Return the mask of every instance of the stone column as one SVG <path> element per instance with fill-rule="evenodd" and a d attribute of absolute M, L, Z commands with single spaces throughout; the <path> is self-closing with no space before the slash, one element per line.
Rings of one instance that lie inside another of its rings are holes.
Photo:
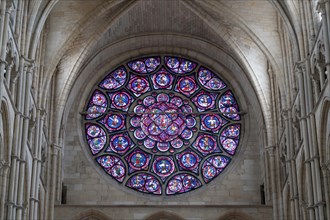
<path fill-rule="evenodd" d="M 5 1 L 1 3 L 2 8 L 0 9 L 2 15 L 4 11 L 5 12 L 4 15 L 0 21 L 1 21 L 0 28 L 3 31 L 1 32 L 0 33 L 1 37 L 0 42 L 1 42 L 0 47 L 1 45 L 0 54 L 0 83 L 1 87 L 4 79 L 4 74 L 7 63 L 5 62 L 6 56 L 7 50 L 6 52 L 7 46 L 8 36 L 9 24 L 9 20 L 10 14 L 12 10 L 11 5 L 6 5 L 6 1 Z M 0 97 L 2 97 L 2 89 L 0 89 Z M 0 103 L 0 110 L 1 108 L 1 101 Z M 3 23 L 2 21 L 3 19 Z"/>
<path fill-rule="evenodd" d="M 315 218 L 314 207 L 314 203 L 312 179 L 312 173 L 310 161 L 310 148 L 308 138 L 307 122 L 306 117 L 306 100 L 304 91 L 305 91 L 304 79 L 302 71 L 301 66 L 297 66 L 299 67 L 296 67 L 296 74 L 298 75 L 299 91 L 301 107 L 301 116 L 302 116 L 300 120 L 302 131 L 303 141 L 303 145 L 305 157 L 306 179 L 307 188 L 308 202 L 308 215 L 310 220 L 314 220 Z"/>
<path fill-rule="evenodd" d="M 32 177 L 31 189 L 30 200 L 30 210 L 29 214 L 30 214 L 29 218 L 31 219 L 35 219 L 37 218 L 37 214 L 35 211 L 38 204 L 38 191 L 40 174 L 41 158 L 41 138 L 43 122 L 43 113 L 44 111 L 40 109 L 37 109 L 36 125 L 35 140 L 35 146 L 33 154 Z"/>
<path fill-rule="evenodd" d="M 306 62 L 306 71 L 303 72 L 305 81 L 306 99 L 306 105 L 307 103 L 306 110 L 307 117 L 308 133 L 309 137 L 308 137 L 310 149 L 311 161 L 311 166 L 313 177 L 312 176 L 313 183 L 314 201 L 315 207 L 315 211 L 316 219 L 320 219 L 320 220 L 324 219 L 324 210 L 323 208 L 324 204 L 322 196 L 321 182 L 320 175 L 320 167 L 318 150 L 318 146 L 316 136 L 316 131 L 315 120 L 313 112 L 313 95 L 311 81 L 311 75 L 310 73 L 311 67 L 308 59 Z"/>
<path fill-rule="evenodd" d="M 6 2 L 8 1 L 4 0 L 2 1 L 0 1 L 0 18 L 1 16 L 0 23 L 0 44 L 2 47 L 3 37 L 5 23 L 5 19 L 2 18 L 5 18 L 6 10 Z M 1 50 L 5 49 L 7 48 L 1 48 Z"/>
<path fill-rule="evenodd" d="M 53 219 L 54 217 L 54 207 L 56 196 L 56 186 L 57 174 L 58 160 L 58 156 L 60 152 L 61 148 L 60 146 L 56 144 L 52 144 L 51 146 L 52 148 L 52 152 L 51 173 L 51 181 L 50 185 L 48 201 L 49 201 L 47 209 L 48 209 L 48 216 L 45 217 L 48 219 Z"/>
<path fill-rule="evenodd" d="M 12 151 L 10 173 L 11 173 L 10 178 L 9 190 L 8 194 L 7 211 L 7 219 L 15 219 L 16 211 L 15 212 L 16 207 L 17 189 L 18 181 L 19 163 L 20 163 L 19 159 L 21 142 L 22 125 L 22 120 L 23 116 L 22 112 L 23 106 L 23 101 L 25 86 L 24 60 L 22 57 L 20 60 L 19 70 L 20 74 L 18 88 L 16 96 L 17 100 L 16 104 L 17 108 L 14 124 L 14 134 Z"/>
<path fill-rule="evenodd" d="M 9 164 L 3 160 L 3 161 L 0 162 L 0 173 L 1 179 L 0 177 L 1 183 L 0 183 L 1 188 L 0 191 L 1 189 L 0 196 L 1 194 L 0 203 L 0 219 L 4 219 L 5 208 L 5 204 L 6 200 L 5 199 L 7 195 L 7 186 L 8 178 Z"/>
<path fill-rule="evenodd" d="M 275 159 L 275 155 L 276 147 L 274 146 L 267 146 L 266 149 L 268 153 L 270 166 L 270 170 L 271 174 L 270 175 L 271 179 L 272 193 L 273 213 L 273 218 L 274 220 L 279 219 L 279 216 L 277 200 L 277 187 L 276 182 L 278 178 L 276 178 L 276 168 Z"/>
<path fill-rule="evenodd" d="M 10 88 L 10 84 L 11 78 L 12 68 L 14 64 L 12 59 L 10 62 L 10 63 L 7 64 L 6 73 L 6 79 L 7 87 Z"/>
<path fill-rule="evenodd" d="M 319 94 L 321 90 L 320 83 L 321 85 L 320 80 L 320 76 L 319 72 L 317 73 L 312 74 L 312 78 L 313 84 L 314 96 L 312 97 L 316 100 L 320 99 L 319 98 Z"/>
<path fill-rule="evenodd" d="M 330 215 L 330 205 L 329 190 L 328 185 L 329 187 L 329 179 L 328 181 L 329 176 L 328 173 L 329 175 L 329 170 L 327 164 L 323 164 L 321 168 L 322 168 L 323 181 L 324 189 L 324 193 L 325 201 L 327 205 L 326 206 L 326 210 L 327 216 L 329 219 Z"/>
<path fill-rule="evenodd" d="M 26 81 L 26 85 L 24 93 L 24 102 L 25 100 L 24 109 L 23 130 L 21 146 L 20 159 L 21 161 L 19 171 L 19 176 L 18 174 L 19 179 L 18 186 L 17 205 L 19 208 L 16 215 L 16 219 L 19 220 L 23 218 L 23 213 L 24 191 L 24 187 L 26 179 L 25 177 L 26 157 L 27 146 L 27 142 L 29 127 L 29 119 L 30 101 L 30 97 L 31 93 L 30 92 L 32 81 L 32 76 L 33 66 L 29 66 L 26 73 L 27 74 Z"/>
<path fill-rule="evenodd" d="M 295 152 L 295 148 L 293 138 L 293 133 L 292 128 L 293 130 L 292 119 L 292 114 L 291 110 L 287 110 L 286 127 L 287 135 L 288 139 L 289 157 L 288 165 L 289 163 L 289 173 L 291 190 L 293 195 L 291 199 L 293 203 L 293 210 L 292 217 L 295 219 L 300 219 L 299 206 L 298 193 L 297 184 L 296 169 L 294 156 Z"/>

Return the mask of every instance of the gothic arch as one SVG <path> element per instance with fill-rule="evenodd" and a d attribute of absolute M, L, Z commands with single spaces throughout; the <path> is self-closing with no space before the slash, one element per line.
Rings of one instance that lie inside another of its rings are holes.
<path fill-rule="evenodd" d="M 107 215 L 102 212 L 98 210 L 92 209 L 82 212 L 73 219 L 75 220 L 111 220 Z"/>
<path fill-rule="evenodd" d="M 9 146 L 10 148 L 9 140 L 9 136 L 8 131 L 10 131 L 9 117 L 7 105 L 5 101 L 2 101 L 1 106 L 0 131 L 0 161 L 3 160 L 7 162 L 9 162 L 10 155 L 9 154 L 10 151 Z"/>
<path fill-rule="evenodd" d="M 321 124 L 320 125 L 320 131 L 319 150 L 321 158 L 321 163 L 328 163 L 329 160 L 330 162 L 330 148 L 329 150 L 330 142 L 330 100 L 326 100 L 323 102 L 323 106 L 320 119 Z"/>
<path fill-rule="evenodd" d="M 227 213 L 220 217 L 218 220 L 252 220 L 253 218 L 244 213 L 241 212 L 231 211 Z"/>
<path fill-rule="evenodd" d="M 185 219 L 181 217 L 174 213 L 167 211 L 159 211 L 161 212 L 157 212 L 153 214 L 146 218 L 146 220 L 183 220 Z"/>

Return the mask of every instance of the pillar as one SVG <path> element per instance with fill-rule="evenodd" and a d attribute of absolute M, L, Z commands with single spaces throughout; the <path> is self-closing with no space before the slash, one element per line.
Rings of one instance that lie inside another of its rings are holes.
<path fill-rule="evenodd" d="M 27 142 L 29 127 L 29 123 L 30 97 L 31 93 L 30 92 L 32 81 L 32 76 L 33 66 L 29 66 L 26 73 L 27 75 L 26 80 L 26 84 L 24 96 L 25 96 L 24 101 L 25 101 L 24 108 L 23 130 L 22 137 L 20 157 L 21 162 L 20 165 L 18 178 L 19 178 L 18 186 L 17 205 L 20 209 L 17 209 L 16 219 L 19 220 L 23 218 L 23 214 L 24 192 L 24 187 L 26 180 L 25 174 L 26 160 Z"/>
<path fill-rule="evenodd" d="M 312 173 L 310 161 L 310 148 L 308 138 L 307 120 L 306 117 L 306 100 L 304 90 L 305 92 L 304 78 L 302 69 L 301 65 L 296 68 L 296 73 L 298 76 L 299 91 L 301 107 L 301 117 L 300 121 L 301 125 L 303 140 L 303 145 L 305 157 L 306 181 L 307 186 L 308 204 L 308 215 L 310 220 L 314 220 L 315 219 L 314 206 L 314 198 L 312 180 Z"/>
<path fill-rule="evenodd" d="M 271 174 L 270 175 L 271 179 L 272 193 L 273 211 L 273 218 L 274 220 L 279 219 L 279 215 L 277 202 L 277 187 L 276 182 L 278 178 L 276 178 L 276 172 L 275 155 L 276 147 L 274 146 L 267 146 L 266 149 L 268 153 L 270 166 L 270 170 Z"/>
<path fill-rule="evenodd" d="M 5 162 L 6 161 L 1 161 L 0 166 L 0 174 L 1 178 L 0 179 L 1 180 L 0 187 L 1 185 L 0 191 L 1 189 L 0 196 L 1 194 L 0 201 L 0 219 L 4 219 L 5 215 L 4 216 L 5 210 L 5 204 L 6 200 L 5 199 L 7 196 L 7 190 L 8 192 L 7 185 L 8 179 L 9 163 Z"/>

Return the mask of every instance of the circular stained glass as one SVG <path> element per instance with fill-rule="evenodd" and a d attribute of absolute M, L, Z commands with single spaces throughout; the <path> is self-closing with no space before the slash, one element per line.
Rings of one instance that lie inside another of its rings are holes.
<path fill-rule="evenodd" d="M 231 87 L 221 79 L 220 75 L 192 60 L 174 56 L 154 56 L 134 59 L 113 70 L 100 81 L 94 88 L 85 107 L 86 114 L 83 120 L 86 144 L 99 166 L 110 176 L 118 182 L 129 188 L 143 193 L 166 196 L 185 193 L 199 188 L 207 184 L 219 176 L 232 160 L 238 148 L 242 131 L 240 109 Z"/>

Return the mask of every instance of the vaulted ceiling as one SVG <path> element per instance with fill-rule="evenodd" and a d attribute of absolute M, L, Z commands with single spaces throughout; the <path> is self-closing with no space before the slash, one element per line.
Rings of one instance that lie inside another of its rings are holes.
<path fill-rule="evenodd" d="M 299 37 L 295 38 L 300 32 L 299 16 L 301 12 L 296 1 L 258 0 L 237 0 L 233 1 L 225 0 L 208 0 L 204 1 L 194 0 L 59 0 L 52 9 L 48 17 L 47 29 L 45 65 L 48 78 L 47 83 L 55 75 L 57 79 L 57 87 L 56 91 L 58 99 L 57 104 L 60 119 L 72 87 L 79 76 L 85 64 L 106 48 L 112 48 L 111 51 L 118 50 L 118 55 L 126 51 L 134 51 L 131 56 L 155 52 L 161 48 L 163 52 L 180 54 L 184 50 L 197 50 L 205 54 L 209 53 L 207 44 L 217 48 L 225 53 L 235 61 L 244 71 L 255 92 L 267 122 L 271 108 L 270 78 L 268 71 L 270 66 L 280 81 L 284 71 L 280 32 L 282 25 L 291 37 L 291 40 L 296 50 L 292 52 L 299 57 Z M 150 50 L 142 50 L 150 44 Z M 217 60 L 222 63 L 227 60 Z"/>

